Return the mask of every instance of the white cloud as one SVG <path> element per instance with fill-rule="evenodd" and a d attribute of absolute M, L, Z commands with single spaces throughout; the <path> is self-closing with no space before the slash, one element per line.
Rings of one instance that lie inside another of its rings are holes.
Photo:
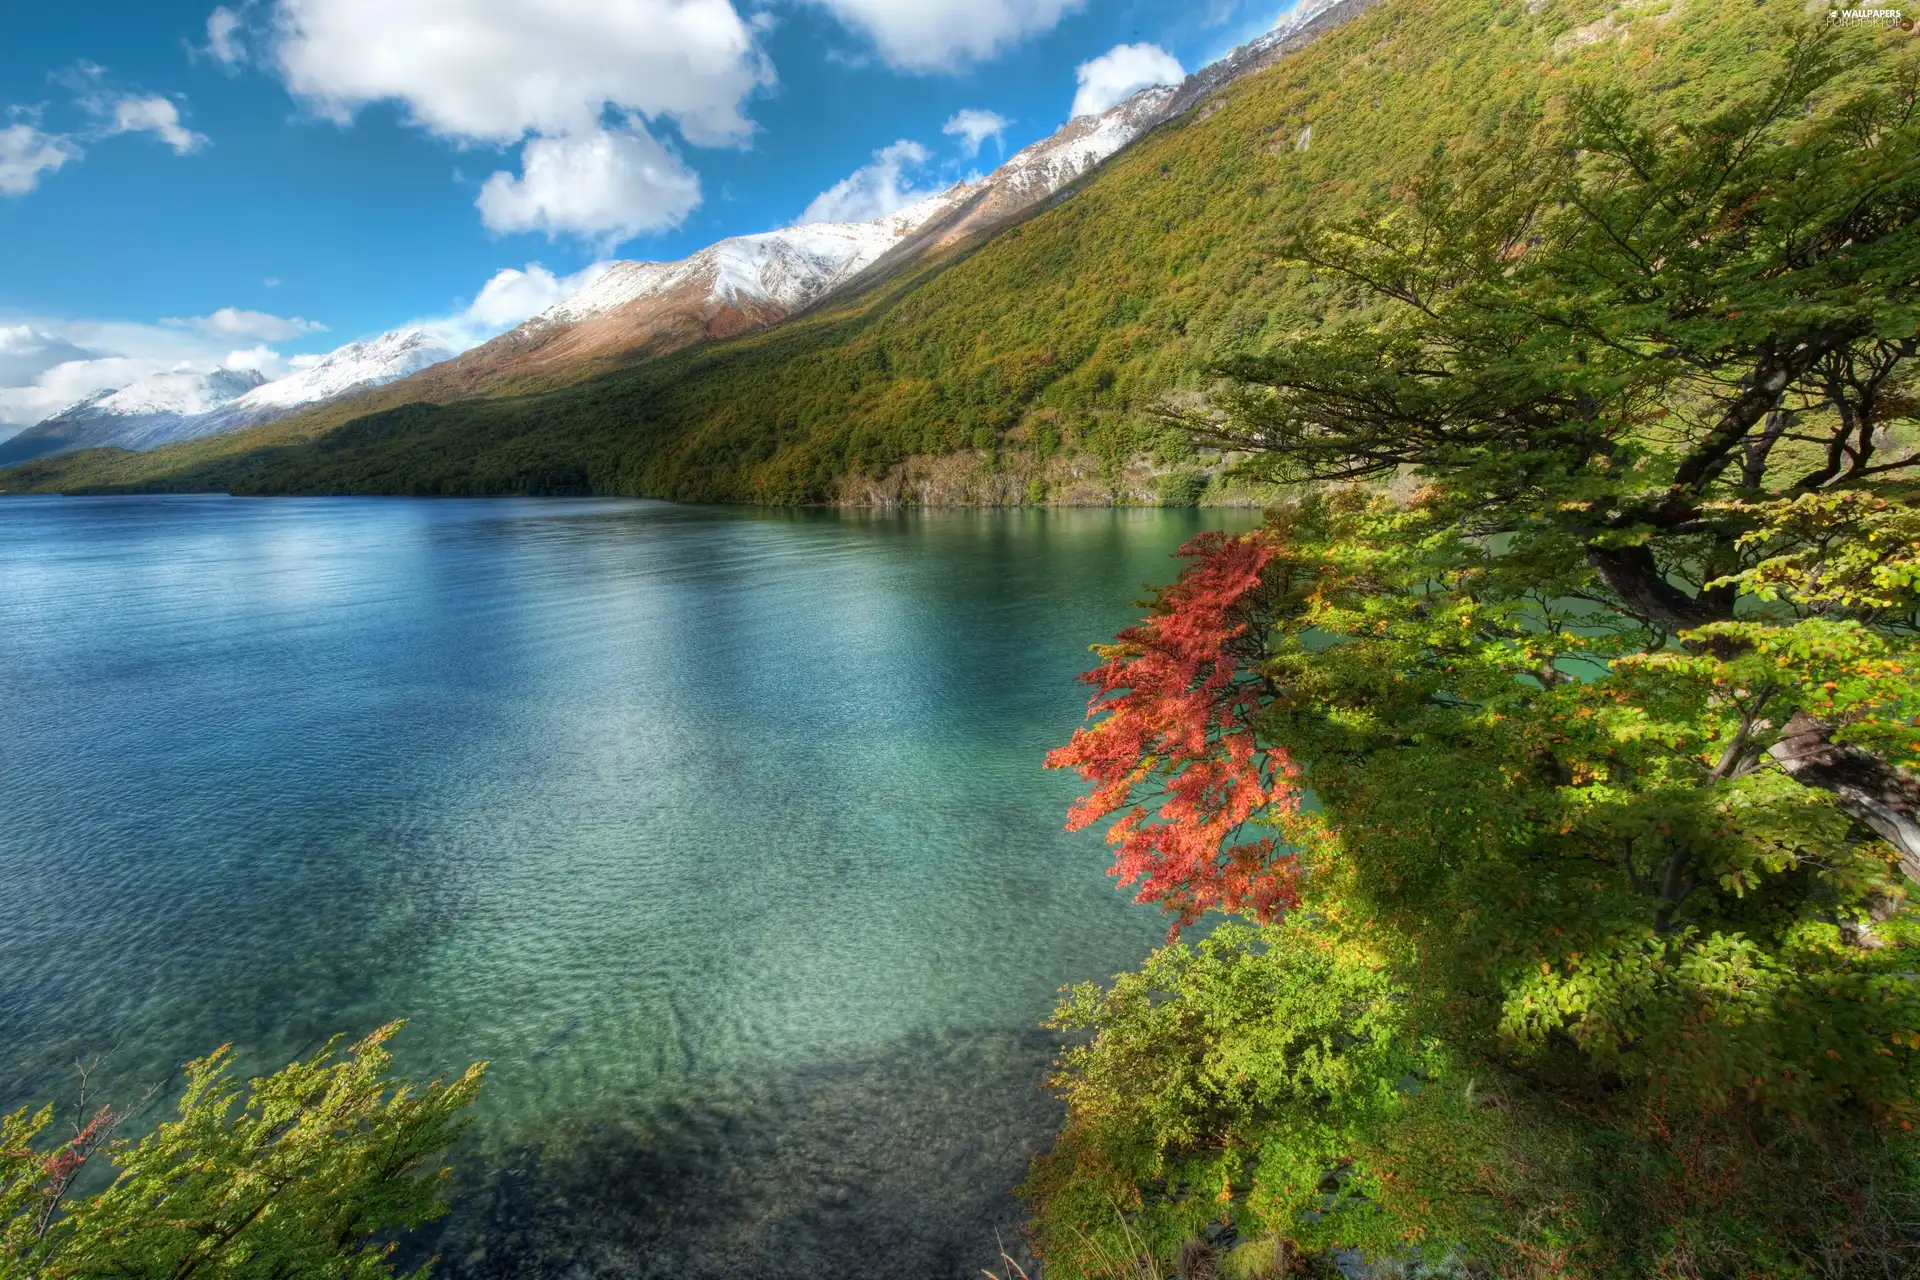
<path fill-rule="evenodd" d="M 582 135 L 532 139 L 522 149 L 522 176 L 497 171 L 487 179 L 475 203 L 487 228 L 498 232 L 541 231 L 552 237 L 569 233 L 614 244 L 645 231 L 661 231 L 677 226 L 702 201 L 699 177 L 634 120 L 628 129 L 597 130 Z"/>
<path fill-rule="evenodd" d="M 277 341 L 258 330 L 299 326 L 298 334 L 312 334 L 321 326 L 226 307 L 209 317 L 156 324 L 35 319 L 0 325 L 0 440 L 98 392 L 117 389 L 151 374 L 174 371 L 208 372 L 217 368 L 256 369 L 269 379 L 313 366 L 325 356 L 307 353 L 284 357 L 267 343 Z M 500 270 L 484 283 L 473 299 L 451 314 L 415 323 L 450 348 L 465 350 L 580 290 L 612 265 L 598 262 L 564 277 L 538 264 Z M 231 337 L 248 331 L 266 341 L 237 350 Z"/>
<path fill-rule="evenodd" d="M 46 332 L 27 324 L 0 326 L 0 386 L 30 382 L 47 370 L 63 363 L 97 358 L 101 353 L 87 349 L 59 335 Z"/>
<path fill-rule="evenodd" d="M 225 338 L 258 338 L 269 342 L 284 341 L 303 335 L 326 331 L 327 326 L 296 317 L 285 318 L 262 312 L 224 307 L 207 316 L 163 319 L 161 324 L 172 327 L 193 329 L 207 335 Z"/>
<path fill-rule="evenodd" d="M 153 95 L 144 97 L 126 96 L 111 104 L 111 124 L 105 131 L 110 135 L 138 132 L 153 132 L 178 155 L 186 155 L 198 150 L 209 141 L 205 135 L 194 132 L 182 126 L 177 106 L 165 96 Z"/>
<path fill-rule="evenodd" d="M 284 376 L 291 364 L 277 352 L 263 344 L 248 349 L 229 352 L 220 363 L 228 370 L 256 370 L 269 380 Z"/>
<path fill-rule="evenodd" d="M 360 105 L 388 99 L 402 103 L 414 122 L 441 137 L 509 144 L 530 133 L 554 136 L 595 131 L 608 108 L 674 118 L 689 141 L 702 144 L 738 141 L 751 131 L 740 105 L 773 74 L 756 47 L 752 31 L 727 0 L 279 0 L 275 14 L 276 56 L 288 88 L 324 114 L 344 122 Z"/>
<path fill-rule="evenodd" d="M 569 276 L 559 277 L 540 264 L 530 264 L 524 269 L 504 268 L 489 279 L 463 314 L 464 318 L 479 328 L 500 331 L 519 323 L 579 291 L 610 268 L 612 263 L 602 260 Z"/>
<path fill-rule="evenodd" d="M 1155 85 L 1181 83 L 1186 74 L 1178 60 L 1156 44 L 1140 43 L 1119 45 L 1108 52 L 1079 66 L 1076 73 L 1079 87 L 1071 109 L 1072 117 L 1103 113 L 1140 90 Z"/>
<path fill-rule="evenodd" d="M 114 85 L 106 68 L 83 60 L 54 78 L 74 91 L 77 103 L 97 120 L 96 126 L 82 133 L 91 140 L 138 132 L 151 132 L 181 156 L 195 152 L 208 143 L 208 138 L 183 126 L 176 102 L 163 95 L 139 93 Z"/>
<path fill-rule="evenodd" d="M 0 195 L 18 196 L 28 193 L 37 187 L 42 174 L 56 171 L 69 160 L 80 158 L 80 151 L 66 138 L 45 133 L 26 123 L 16 123 L 0 130 Z"/>
<path fill-rule="evenodd" d="M 895 67 L 919 71 L 948 70 L 973 60 L 988 58 L 1018 39 L 1052 28 L 1065 14 L 1081 9 L 1085 0 L 815 0 L 848 24 L 870 36 L 883 59 Z"/>
<path fill-rule="evenodd" d="M 452 314 L 413 322 L 414 327 L 425 329 L 440 343 L 455 350 L 466 350 L 510 328 L 585 288 L 614 264 L 603 259 L 567 276 L 560 276 L 538 263 L 529 263 L 523 268 L 504 268 L 496 272 L 480 289 L 472 301 Z M 301 357 L 294 357 L 294 366 L 299 368 Z"/>
<path fill-rule="evenodd" d="M 874 153 L 874 162 L 862 167 L 815 198 L 796 221 L 796 225 L 826 222 L 863 222 L 883 217 L 906 205 L 936 193 L 934 189 L 914 190 L 907 176 L 907 170 L 925 165 L 930 158 L 927 149 L 919 143 L 903 139 Z"/>
<path fill-rule="evenodd" d="M 141 377 L 175 367 L 173 362 L 123 357 L 104 357 L 99 359 L 67 361 L 53 366 L 20 385 L 0 387 L 0 427 L 20 428 L 31 425 L 86 397 L 123 386 Z"/>
<path fill-rule="evenodd" d="M 234 66 L 246 60 L 247 52 L 240 38 L 244 25 L 241 13 L 225 6 L 215 8 L 209 15 L 206 26 L 208 42 L 204 52 L 228 66 Z"/>
<path fill-rule="evenodd" d="M 218 363 L 205 341 L 193 335 L 150 325 L 27 319 L 24 323 L 0 326 L 0 434 L 13 434 L 4 428 L 28 426 L 92 394 L 118 388 L 149 374 L 184 368 L 209 368 Z"/>
<path fill-rule="evenodd" d="M 965 155 L 970 158 L 977 156 L 985 140 L 991 137 L 999 144 L 1003 144 L 1003 134 L 1012 121 L 990 110 L 967 108 L 957 113 L 948 120 L 943 127 L 944 134 L 958 138 Z"/>
<path fill-rule="evenodd" d="M 273 15 L 275 61 L 289 90 L 322 114 L 344 124 L 363 104 L 398 102 L 415 125 L 461 144 L 510 145 L 524 140 L 521 177 L 499 171 L 488 180 L 477 203 L 489 228 L 617 238 L 674 227 L 701 201 L 697 175 L 657 140 L 657 122 L 669 118 L 694 145 L 738 145 L 753 132 L 743 104 L 775 76 L 756 42 L 763 23 L 744 21 L 730 0 L 277 0 Z M 608 127 L 609 111 L 624 117 L 624 125 Z"/>

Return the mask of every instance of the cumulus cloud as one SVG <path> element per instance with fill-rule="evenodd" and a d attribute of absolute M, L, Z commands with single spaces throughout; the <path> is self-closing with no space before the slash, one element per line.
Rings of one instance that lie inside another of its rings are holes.
<path fill-rule="evenodd" d="M 323 0 L 280 0 L 275 15 L 277 60 L 289 89 L 328 116 L 344 122 L 360 105 L 385 99 L 402 103 L 415 123 L 438 135 L 465 140 L 512 144 L 529 133 L 553 136 L 593 132 L 607 107 L 676 120 L 687 140 L 700 144 L 738 141 L 751 131 L 740 107 L 747 96 L 773 76 L 749 29 L 728 0 Z"/>
<path fill-rule="evenodd" d="M 863 222 L 883 217 L 902 207 L 934 194 L 936 189 L 913 189 L 907 171 L 925 166 L 931 157 L 926 148 L 917 142 L 902 139 L 874 153 L 874 160 L 816 197 L 796 221 L 795 225 L 829 222 Z"/>
<path fill-rule="evenodd" d="M 262 312 L 224 306 L 207 316 L 163 319 L 162 325 L 196 330 L 206 335 L 230 339 L 255 338 L 270 342 L 284 341 L 304 335 L 326 331 L 327 326 L 295 317 L 285 318 Z"/>
<path fill-rule="evenodd" d="M 535 262 L 520 268 L 504 268 L 494 273 L 467 305 L 448 315 L 413 322 L 415 327 L 424 329 L 442 344 L 455 350 L 464 350 L 497 335 L 585 288 L 614 264 L 603 260 L 564 277 Z M 293 358 L 296 369 L 302 357 Z"/>
<path fill-rule="evenodd" d="M 0 195 L 17 196 L 33 191 L 38 185 L 42 175 L 55 171 L 70 160 L 78 159 L 81 153 L 68 138 L 48 134 L 27 123 L 16 123 L 0 130 Z"/>
<path fill-rule="evenodd" d="M 869 36 L 883 59 L 897 68 L 919 71 L 948 70 L 974 60 L 988 58 L 1018 39 L 1053 28 L 1064 15 L 1081 9 L 1085 0 L 815 0 L 849 25 Z"/>
<path fill-rule="evenodd" d="M 98 358 L 102 353 L 81 346 L 62 336 L 46 332 L 27 324 L 0 326 L 0 386 L 28 383 L 47 370 L 61 364 Z"/>
<path fill-rule="evenodd" d="M 567 233 L 612 244 L 646 231 L 661 231 L 677 226 L 701 201 L 700 179 L 682 161 L 635 122 L 629 128 L 530 140 L 522 149 L 522 175 L 496 171 L 486 181 L 475 203 L 487 228 L 497 232 L 540 231 L 552 238 Z"/>
<path fill-rule="evenodd" d="M 183 127 L 176 103 L 163 96 L 157 95 L 141 97 L 129 95 L 118 99 L 107 108 L 111 122 L 104 132 L 110 135 L 138 132 L 152 132 L 178 155 L 186 155 L 197 151 L 207 143 L 207 137 Z"/>
<path fill-rule="evenodd" d="M 504 268 L 489 279 L 463 313 L 465 319 L 482 329 L 503 330 L 523 321 L 585 288 L 612 266 L 612 262 L 600 261 L 568 276 L 559 276 L 540 264 L 528 264 L 524 269 Z"/>
<path fill-rule="evenodd" d="M 1120 45 L 1077 67 L 1078 89 L 1071 110 L 1072 117 L 1103 113 L 1140 90 L 1154 85 L 1179 84 L 1186 74 L 1178 60 L 1157 45 L 1146 43 Z"/>
<path fill-rule="evenodd" d="M 263 344 L 248 349 L 231 351 L 219 363 L 228 370 L 254 370 L 270 380 L 283 376 L 292 365 L 276 351 Z"/>
<path fill-rule="evenodd" d="M 1004 133 L 1012 121 L 990 110 L 968 108 L 956 113 L 943 125 L 943 133 L 959 139 L 961 148 L 969 159 L 977 156 L 985 140 L 992 137 L 998 144 L 1002 143 Z"/>
<path fill-rule="evenodd" d="M 10 436 L 78 401 L 101 392 L 124 386 L 144 376 L 176 367 L 174 362 L 114 356 L 94 359 L 66 361 L 49 368 L 20 384 L 0 387 L 0 432 Z"/>
<path fill-rule="evenodd" d="M 701 200 L 697 176 L 657 139 L 658 122 L 670 119 L 693 145 L 738 145 L 753 131 L 743 109 L 751 94 L 773 81 L 773 69 L 757 46 L 757 25 L 742 19 L 731 0 L 277 0 L 273 13 L 273 58 L 289 90 L 323 115 L 343 123 L 363 104 L 396 101 L 416 126 L 462 144 L 512 145 L 524 141 L 520 176 L 500 171 L 489 179 L 477 204 L 489 228 L 619 238 L 676 226 Z M 610 111 L 625 122 L 609 127 Z"/>

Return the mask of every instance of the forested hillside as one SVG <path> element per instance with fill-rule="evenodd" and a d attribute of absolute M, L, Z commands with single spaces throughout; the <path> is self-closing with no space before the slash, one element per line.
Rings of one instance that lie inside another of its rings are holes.
<path fill-rule="evenodd" d="M 1130 461 L 1146 458 L 1173 470 L 1190 454 L 1154 411 L 1208 386 L 1210 363 L 1324 323 L 1335 291 L 1275 262 L 1271 244 L 1315 218 L 1340 215 L 1407 182 L 1441 148 L 1487 135 L 1508 112 L 1541 113 L 1575 83 L 1621 82 L 1645 98 L 1695 112 L 1750 87 L 1798 6 L 1779 0 L 1663 0 L 1619 5 L 1586 0 L 1382 0 L 1261 73 L 1244 78 L 1139 142 L 1039 214 L 943 258 L 922 262 L 871 290 L 763 332 L 695 348 L 561 389 L 515 398 L 397 406 L 354 418 L 338 407 L 226 438 L 143 454 L 96 451 L 0 474 L 0 489 L 230 488 L 238 492 L 462 494 L 594 492 L 748 502 L 1128 500 L 1119 478 Z M 915 481 L 928 472 L 945 476 L 939 489 Z"/>

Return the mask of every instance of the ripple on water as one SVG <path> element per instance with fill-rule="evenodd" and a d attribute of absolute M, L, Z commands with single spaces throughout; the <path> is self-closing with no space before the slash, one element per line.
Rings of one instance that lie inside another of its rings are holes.
<path fill-rule="evenodd" d="M 1039 1022 L 1060 985 L 1129 967 L 1159 938 L 1161 921 L 1111 888 L 1099 838 L 1060 830 L 1072 783 L 1037 766 L 1080 719 L 1086 646 L 1125 622 L 1142 583 L 1170 577 L 1168 554 L 1208 516 L 1167 512 L 984 512 L 885 517 L 682 508 L 650 503 L 28 499 L 0 504 L 0 1110 L 62 1092 L 74 1057 L 117 1046 L 103 1082 L 123 1094 L 227 1040 L 254 1071 L 403 1015 L 400 1061 L 415 1073 L 488 1058 L 490 1081 L 463 1151 L 457 1211 L 423 1242 L 462 1275 L 972 1276 L 1018 1235 L 1011 1188 L 1056 1121 Z"/>

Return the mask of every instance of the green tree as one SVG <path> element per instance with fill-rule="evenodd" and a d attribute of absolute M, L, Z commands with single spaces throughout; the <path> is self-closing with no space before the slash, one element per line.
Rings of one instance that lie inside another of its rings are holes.
<path fill-rule="evenodd" d="M 1920 997 L 1913 958 L 1920 932 L 1900 909 L 1920 868 L 1912 769 L 1920 763 L 1920 554 L 1912 359 L 1920 345 L 1920 78 L 1873 37 L 1802 35 L 1765 90 L 1701 119 L 1654 118 L 1621 95 L 1587 90 L 1470 153 L 1438 155 L 1393 205 L 1288 242 L 1288 260 L 1344 291 L 1344 320 L 1232 364 L 1214 410 L 1183 419 L 1200 439 L 1248 454 L 1247 470 L 1309 489 L 1248 538 L 1197 541 L 1188 568 L 1093 671 L 1095 722 L 1052 758 L 1096 784 L 1074 822 L 1113 817 L 1118 873 L 1186 922 L 1220 908 L 1275 922 L 1172 948 L 1110 990 L 1074 992 L 1057 1023 L 1092 1035 L 1059 1065 L 1070 1121 L 1031 1179 L 1050 1274 L 1095 1274 L 1137 1240 L 1167 1261 L 1211 1219 L 1230 1223 L 1274 1260 L 1345 1244 L 1516 1276 L 1912 1274 L 1920 1264 Z"/>
<path fill-rule="evenodd" d="M 53 1123 L 52 1107 L 0 1116 L 0 1279 L 55 1280 L 66 1277 L 225 1278 L 252 1280 L 391 1276 L 391 1235 L 442 1215 L 449 1170 L 431 1168 L 457 1137 L 483 1081 L 484 1063 L 419 1088 L 390 1076 L 386 1043 L 402 1024 L 393 1023 L 338 1054 L 338 1038 L 308 1059 L 248 1083 L 243 1102 L 229 1047 L 189 1064 L 178 1115 L 135 1144 L 116 1137 L 129 1113 L 103 1107 L 75 1122 L 73 1136 L 47 1149 L 33 1143 Z M 111 1163 L 112 1183 L 90 1195 L 74 1195 L 75 1183 L 96 1157 Z"/>

